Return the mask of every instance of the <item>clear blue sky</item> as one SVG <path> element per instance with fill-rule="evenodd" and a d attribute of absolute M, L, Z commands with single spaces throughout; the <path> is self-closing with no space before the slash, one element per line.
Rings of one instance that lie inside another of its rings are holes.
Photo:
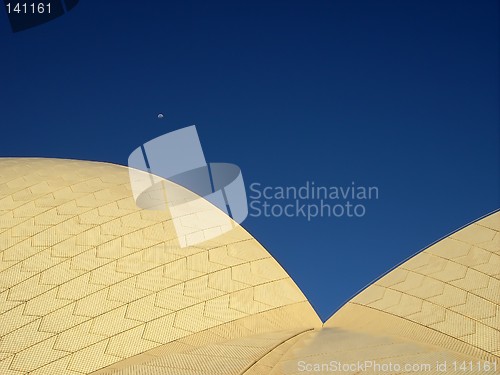
<path fill-rule="evenodd" d="M 498 2 L 492 0 L 470 1 L 246 1 L 110 1 L 82 0 L 71 12 L 46 24 L 18 33 L 11 32 L 5 11 L 0 12 L 1 73 L 0 78 L 0 156 L 41 156 L 96 160 L 126 164 L 129 153 L 146 140 L 188 125 L 197 124 L 207 161 L 239 164 L 247 187 L 254 182 L 272 186 L 299 186 L 310 180 L 325 186 L 370 185 L 379 187 L 379 199 L 367 203 L 367 214 L 361 218 L 324 218 L 308 221 L 303 218 L 249 218 L 243 225 L 278 259 L 325 319 L 359 289 L 402 260 L 455 229 L 500 207 L 498 34 L 499 24 Z M 166 117 L 160 121 L 156 116 L 161 111 Z"/>

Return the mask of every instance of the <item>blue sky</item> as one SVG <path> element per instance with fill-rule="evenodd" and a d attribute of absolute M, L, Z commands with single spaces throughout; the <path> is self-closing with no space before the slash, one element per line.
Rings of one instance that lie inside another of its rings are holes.
<path fill-rule="evenodd" d="M 378 186 L 380 198 L 366 202 L 366 214 L 360 218 L 275 218 L 249 217 L 243 224 L 285 267 L 324 319 L 360 289 L 388 269 L 439 238 L 500 206 L 498 34 L 499 20 L 498 1 L 301 1 L 192 2 L 129 1 L 111 2 L 82 0 L 71 12 L 44 25 L 12 34 L 5 12 L 0 12 L 0 41 L 2 48 L 0 84 L 0 156 L 41 156 L 95 160 L 126 164 L 129 153 L 142 143 L 167 132 L 196 123 L 207 161 L 239 164 L 247 189 L 253 182 L 268 186 L 301 186 L 308 181 L 325 186 Z"/>

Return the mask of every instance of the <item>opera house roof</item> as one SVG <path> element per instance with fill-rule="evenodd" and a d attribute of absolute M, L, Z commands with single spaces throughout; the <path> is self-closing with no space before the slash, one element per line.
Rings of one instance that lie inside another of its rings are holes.
<path fill-rule="evenodd" d="M 151 375 L 237 375 L 332 373 L 336 365 L 344 374 L 403 373 L 406 365 L 430 365 L 415 372 L 428 374 L 463 373 L 452 365 L 472 362 L 475 366 L 465 373 L 491 374 L 500 372 L 500 212 L 493 213 L 459 230 L 399 265 L 359 293 L 323 324 L 302 292 L 274 258 L 241 226 L 191 246 L 181 247 L 168 210 L 139 209 L 132 195 L 128 168 L 107 163 L 56 159 L 26 158 L 0 158 L 0 375 L 75 375 L 90 374 Z M 359 360 L 369 366 L 360 369 Z M 447 364 L 445 372 L 438 365 Z"/>

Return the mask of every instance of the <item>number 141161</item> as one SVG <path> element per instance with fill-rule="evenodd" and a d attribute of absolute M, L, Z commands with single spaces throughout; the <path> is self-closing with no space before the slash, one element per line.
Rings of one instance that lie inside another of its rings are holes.
<path fill-rule="evenodd" d="M 45 3 L 39 2 L 41 3 L 6 3 L 7 13 L 30 14 L 36 14 L 51 13 L 51 5 L 49 1 L 49 3 Z"/>
<path fill-rule="evenodd" d="M 452 364 L 454 371 L 459 372 L 461 371 L 466 372 L 476 372 L 474 371 L 483 372 L 490 372 L 497 374 L 497 362 L 481 361 L 477 362 L 469 361 L 470 362 L 464 361 L 453 361 Z"/>

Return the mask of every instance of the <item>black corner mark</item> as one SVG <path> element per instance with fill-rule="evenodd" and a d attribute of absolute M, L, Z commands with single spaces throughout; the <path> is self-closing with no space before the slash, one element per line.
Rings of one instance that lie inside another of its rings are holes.
<path fill-rule="evenodd" d="M 79 0 L 51 0 L 25 1 L 19 0 L 15 1 L 9 0 L 4 0 L 4 7 L 7 13 L 10 24 L 13 32 L 19 32 L 48 22 L 62 15 L 66 12 L 72 9 L 78 4 Z"/>
<path fill-rule="evenodd" d="M 66 9 L 66 11 L 70 11 L 72 9 L 78 4 L 79 0 L 64 0 L 65 5 Z"/>

